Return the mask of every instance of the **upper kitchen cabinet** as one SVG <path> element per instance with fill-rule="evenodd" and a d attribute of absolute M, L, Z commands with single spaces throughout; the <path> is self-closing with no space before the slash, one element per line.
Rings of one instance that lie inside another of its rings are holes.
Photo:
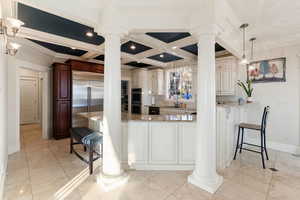
<path fill-rule="evenodd" d="M 54 90 L 53 94 L 54 96 L 54 100 L 71 100 L 71 69 L 69 65 L 59 63 L 55 63 L 53 64 L 54 68 L 53 83 L 54 84 L 53 88 Z"/>
<path fill-rule="evenodd" d="M 154 95 L 164 95 L 164 71 L 161 69 L 154 69 L 156 70 L 152 70 L 148 71 L 148 83 L 149 91 L 151 91 L 151 94 Z"/>
<path fill-rule="evenodd" d="M 233 57 L 228 57 L 224 58 L 220 58 L 216 59 L 216 91 L 217 95 L 235 95 L 236 82 L 237 74 L 237 60 Z"/>
<path fill-rule="evenodd" d="M 148 86 L 147 80 L 148 78 L 148 73 L 147 69 L 136 69 L 132 71 L 132 88 L 142 88 L 144 93 L 146 90 L 147 92 Z"/>

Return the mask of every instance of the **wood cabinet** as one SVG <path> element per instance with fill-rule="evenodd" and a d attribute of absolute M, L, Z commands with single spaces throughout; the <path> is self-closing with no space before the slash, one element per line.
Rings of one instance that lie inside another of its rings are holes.
<path fill-rule="evenodd" d="M 69 59 L 71 60 L 67 60 L 66 63 L 71 66 L 71 70 L 81 71 L 90 72 L 99 73 L 104 74 L 104 66 L 100 64 L 83 61 L 75 60 Z"/>
<path fill-rule="evenodd" d="M 217 95 L 235 95 L 236 84 L 237 70 L 237 62 L 235 58 L 233 57 L 228 57 L 226 58 L 220 58 L 216 60 L 216 91 Z"/>
<path fill-rule="evenodd" d="M 71 126 L 71 101 L 55 101 L 54 104 L 54 122 L 53 120 L 54 126 L 54 133 L 53 135 L 55 139 L 59 139 L 68 137 L 70 136 L 69 131 L 69 130 Z"/>
<path fill-rule="evenodd" d="M 53 80 L 53 132 L 53 138 L 58 139 L 69 137 L 69 130 L 71 126 L 71 114 L 72 98 L 71 94 L 72 84 L 71 82 L 72 78 L 71 69 L 70 65 L 58 63 L 53 64 L 54 69 Z"/>

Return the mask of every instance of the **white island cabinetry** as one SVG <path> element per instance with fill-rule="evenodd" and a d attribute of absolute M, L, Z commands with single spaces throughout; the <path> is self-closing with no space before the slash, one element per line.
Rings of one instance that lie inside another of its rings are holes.
<path fill-rule="evenodd" d="M 189 122 L 163 121 L 136 121 L 128 121 L 128 163 L 130 168 L 141 170 L 191 170 L 194 168 L 196 140 L 196 134 L 202 134 L 196 132 L 196 122 L 194 121 Z M 220 169 L 227 167 L 231 162 L 233 158 L 233 152 L 235 145 L 236 125 L 238 124 L 240 116 L 240 109 L 237 107 L 217 106 L 217 167 Z"/>
<path fill-rule="evenodd" d="M 129 128 L 128 137 L 128 163 L 131 168 L 145 170 L 189 170 L 193 169 L 194 157 L 194 141 L 193 136 L 196 130 L 195 122 L 149 122 L 129 121 L 128 124 Z"/>

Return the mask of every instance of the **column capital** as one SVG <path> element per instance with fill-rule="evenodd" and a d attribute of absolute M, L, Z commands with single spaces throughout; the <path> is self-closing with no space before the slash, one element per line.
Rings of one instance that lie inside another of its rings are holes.
<path fill-rule="evenodd" d="M 201 38 L 207 36 L 213 37 L 217 37 L 217 36 L 220 32 L 220 28 L 215 24 L 207 24 L 209 25 L 204 25 L 192 28 L 190 31 L 191 34 L 197 38 Z"/>

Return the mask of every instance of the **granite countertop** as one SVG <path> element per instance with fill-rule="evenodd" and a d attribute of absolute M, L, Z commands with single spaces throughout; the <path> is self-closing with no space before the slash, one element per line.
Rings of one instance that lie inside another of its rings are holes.
<path fill-rule="evenodd" d="M 122 118 L 121 116 L 122 121 L 155 121 L 174 122 L 191 122 L 196 121 L 196 115 L 185 114 L 181 114 L 161 115 L 150 115 L 136 114 L 122 113 Z M 103 116 L 103 112 L 92 112 L 86 113 L 88 112 L 84 112 L 82 113 L 78 113 L 78 115 L 92 120 L 97 120 L 101 121 Z"/>

